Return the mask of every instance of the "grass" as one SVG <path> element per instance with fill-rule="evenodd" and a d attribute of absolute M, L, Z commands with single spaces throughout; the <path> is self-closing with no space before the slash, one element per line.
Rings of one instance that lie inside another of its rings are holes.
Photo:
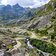
<path fill-rule="evenodd" d="M 48 4 L 46 4 L 45 7 L 45 9 L 41 10 L 40 9 L 37 13 L 38 16 L 42 16 L 47 15 L 53 11 L 54 9 L 52 5 Z"/>
<path fill-rule="evenodd" d="M 8 46 L 9 49 L 13 49 L 13 46 L 12 45 L 8 45 Z"/>

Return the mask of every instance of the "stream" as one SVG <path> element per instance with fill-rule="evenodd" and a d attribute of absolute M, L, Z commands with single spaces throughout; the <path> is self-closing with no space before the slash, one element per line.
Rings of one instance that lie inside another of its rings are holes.
<path fill-rule="evenodd" d="M 42 53 L 43 53 L 44 56 L 49 56 L 50 54 L 51 53 L 47 53 L 42 51 L 38 49 L 37 50 Z M 31 49 L 35 48 L 30 44 L 30 41 L 27 42 L 28 47 L 33 48 Z"/>

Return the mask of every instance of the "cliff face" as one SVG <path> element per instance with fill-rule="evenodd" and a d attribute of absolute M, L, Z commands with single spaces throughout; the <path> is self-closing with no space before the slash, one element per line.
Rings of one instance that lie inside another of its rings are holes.
<path fill-rule="evenodd" d="M 52 25 L 51 19 L 52 20 L 53 20 L 53 23 L 56 19 L 56 0 L 51 0 L 49 3 L 43 6 L 44 8 L 40 10 L 36 13 L 37 16 L 33 18 L 30 22 L 29 28 L 40 28 L 45 27 L 50 25 L 48 24 Z M 52 19 L 54 18 L 54 20 Z"/>

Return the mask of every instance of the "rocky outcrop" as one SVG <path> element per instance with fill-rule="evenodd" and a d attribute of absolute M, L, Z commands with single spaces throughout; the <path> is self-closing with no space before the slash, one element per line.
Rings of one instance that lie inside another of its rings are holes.
<path fill-rule="evenodd" d="M 56 16 L 56 4 L 55 0 L 51 0 L 48 4 L 44 5 L 44 9 L 43 9 L 38 12 L 37 12 L 37 17 L 34 17 L 30 22 L 27 27 L 30 28 L 39 28 L 37 29 L 44 27 L 49 25 L 47 24 L 52 24 L 50 22 L 53 16 Z M 39 15 L 40 13 L 40 16 L 38 16 Z"/>
<path fill-rule="evenodd" d="M 50 21 L 50 19 L 53 17 L 51 15 L 48 15 L 40 17 L 39 18 L 36 22 L 35 20 L 33 24 L 28 27 L 30 28 L 41 28 L 47 25 Z"/>

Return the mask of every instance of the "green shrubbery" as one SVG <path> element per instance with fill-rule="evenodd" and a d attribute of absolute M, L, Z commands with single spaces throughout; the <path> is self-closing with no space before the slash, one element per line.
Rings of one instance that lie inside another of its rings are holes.
<path fill-rule="evenodd" d="M 33 39 L 31 39 L 31 44 L 37 48 L 45 52 L 54 54 L 56 56 L 56 48 L 53 44 L 49 43 L 48 43 L 44 41 Z"/>
<path fill-rule="evenodd" d="M 51 20 L 52 24 L 52 27 L 54 31 L 52 31 L 54 32 L 50 34 L 51 36 L 51 40 L 54 40 L 52 39 L 56 40 L 55 35 L 56 37 L 56 16 L 53 16 Z"/>
<path fill-rule="evenodd" d="M 41 33 L 39 34 L 43 36 L 46 35 L 44 36 L 48 35 L 48 34 L 47 30 L 41 30 L 35 29 L 35 31 L 34 29 L 35 33 Z"/>

